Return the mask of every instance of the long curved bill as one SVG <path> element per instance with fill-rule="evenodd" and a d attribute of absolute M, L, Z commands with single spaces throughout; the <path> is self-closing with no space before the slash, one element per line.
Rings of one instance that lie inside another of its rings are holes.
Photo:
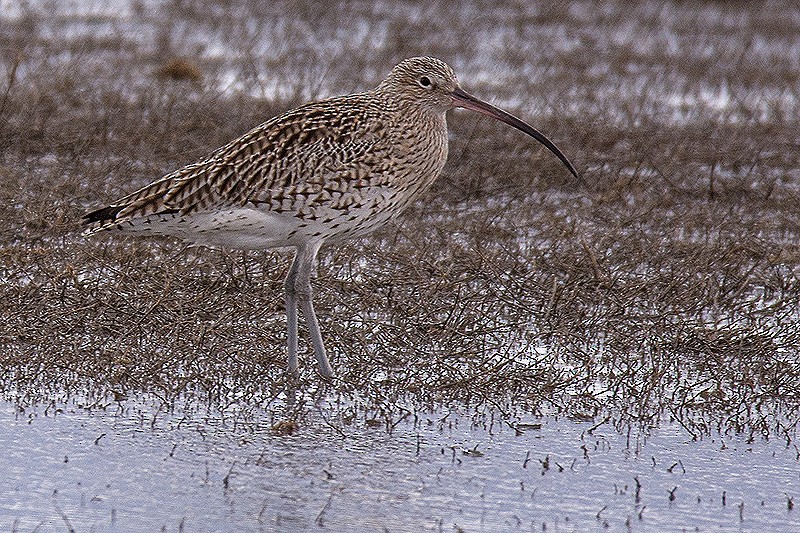
<path fill-rule="evenodd" d="M 556 145 L 543 134 L 528 124 L 514 116 L 471 95 L 457 87 L 451 93 L 453 97 L 455 106 L 475 111 L 482 114 L 496 119 L 512 126 L 529 135 L 538 141 L 550 150 L 567 168 L 574 177 L 580 180 L 580 177 L 572 164 Z"/>

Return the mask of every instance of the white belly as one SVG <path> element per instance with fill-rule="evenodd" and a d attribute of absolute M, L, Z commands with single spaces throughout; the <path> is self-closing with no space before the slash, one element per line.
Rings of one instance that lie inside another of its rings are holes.
<path fill-rule="evenodd" d="M 147 217 L 137 218 L 122 223 L 118 226 L 118 230 L 129 233 L 172 236 L 199 244 L 238 249 L 261 249 L 294 246 L 298 243 L 298 230 L 302 225 L 302 221 L 296 217 L 250 208 L 231 208 L 218 211 L 196 213 L 184 216 L 179 214 L 152 215 Z"/>

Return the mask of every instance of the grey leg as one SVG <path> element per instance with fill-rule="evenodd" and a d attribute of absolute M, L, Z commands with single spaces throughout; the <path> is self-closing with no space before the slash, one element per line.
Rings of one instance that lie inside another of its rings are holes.
<path fill-rule="evenodd" d="M 316 243 L 305 246 L 299 246 L 285 282 L 288 337 L 288 348 L 289 370 L 295 377 L 299 374 L 297 353 L 298 349 L 297 316 L 298 302 L 303 314 L 310 334 L 313 347 L 318 363 L 320 374 L 325 377 L 331 377 L 333 373 L 327 357 L 318 322 L 313 305 L 312 297 L 311 276 L 316 266 L 316 255 L 322 243 Z"/>
<path fill-rule="evenodd" d="M 299 377 L 298 350 L 298 315 L 296 287 L 297 272 L 300 264 L 299 257 L 299 249 L 292 263 L 284 283 L 287 324 L 288 364 L 288 368 L 291 375 L 295 378 Z"/>

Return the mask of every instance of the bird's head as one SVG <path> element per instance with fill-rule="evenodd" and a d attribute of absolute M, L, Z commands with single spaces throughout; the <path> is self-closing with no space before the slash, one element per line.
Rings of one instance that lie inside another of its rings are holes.
<path fill-rule="evenodd" d="M 400 101 L 434 113 L 443 114 L 450 109 L 457 107 L 465 108 L 496 119 L 512 126 L 529 135 L 541 143 L 557 156 L 573 175 L 580 179 L 574 167 L 562 152 L 543 134 L 528 124 L 514 116 L 471 95 L 462 89 L 452 68 L 441 60 L 431 57 L 413 57 L 403 61 L 393 68 L 388 77 L 378 86 L 377 90 L 389 94 Z"/>
<path fill-rule="evenodd" d="M 443 113 L 454 107 L 453 91 L 459 87 L 456 75 L 452 68 L 443 61 L 430 57 L 413 57 L 403 61 L 393 68 L 387 79 L 382 82 L 378 89 L 388 90 L 401 100 L 437 113 Z"/>

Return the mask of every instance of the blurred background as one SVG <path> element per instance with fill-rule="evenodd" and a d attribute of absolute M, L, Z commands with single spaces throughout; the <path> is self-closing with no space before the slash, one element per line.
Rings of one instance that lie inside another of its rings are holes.
<path fill-rule="evenodd" d="M 557 142 L 583 173 L 579 184 L 549 154 L 511 129 L 458 111 L 451 113 L 451 157 L 443 176 L 422 204 L 379 233 L 325 254 L 317 297 L 344 386 L 361 388 L 378 376 L 379 389 L 426 395 L 445 387 L 456 398 L 520 394 L 538 401 L 569 390 L 563 408 L 571 408 L 576 394 L 593 415 L 638 390 L 637 409 L 661 408 L 666 397 L 721 408 L 758 398 L 794 398 L 797 391 L 797 227 L 800 13 L 793 5 L 702 2 L 449 3 L 315 2 L 3 2 L 0 22 L 0 147 L 3 194 L 2 265 L 6 389 L 40 392 L 39 385 L 88 377 L 101 394 L 166 387 L 171 398 L 192 389 L 218 401 L 230 392 L 221 382 L 251 378 L 254 401 L 273 380 L 282 388 L 283 357 L 280 289 L 288 257 L 272 252 L 244 254 L 190 248 L 175 242 L 81 236 L 79 219 L 85 209 L 101 205 L 215 149 L 275 114 L 313 98 L 370 89 L 402 58 L 426 53 L 451 62 L 466 89 L 523 117 Z"/>
<path fill-rule="evenodd" d="M 412 414 L 458 408 L 466 420 L 493 417 L 516 428 L 531 416 L 603 426 L 628 435 L 677 424 L 687 440 L 737 434 L 747 442 L 773 438 L 796 450 L 800 378 L 800 209 L 800 8 L 793 2 L 641 1 L 493 2 L 113 1 L 0 1 L 0 384 L 7 403 L 21 410 L 47 405 L 112 406 L 146 397 L 150 410 L 224 419 L 228 412 L 260 429 L 287 419 L 306 428 L 392 427 Z M 548 152 L 515 130 L 460 110 L 450 113 L 450 161 L 431 191 L 396 222 L 365 238 L 323 252 L 314 297 L 337 377 L 328 384 L 316 375 L 310 351 L 301 353 L 301 395 L 287 406 L 282 283 L 291 255 L 283 252 L 245 253 L 192 247 L 170 240 L 82 235 L 80 216 L 185 164 L 194 162 L 263 121 L 307 100 L 371 89 L 402 59 L 414 55 L 434 55 L 453 65 L 464 89 L 519 116 L 554 140 L 582 173 L 575 181 Z"/>

